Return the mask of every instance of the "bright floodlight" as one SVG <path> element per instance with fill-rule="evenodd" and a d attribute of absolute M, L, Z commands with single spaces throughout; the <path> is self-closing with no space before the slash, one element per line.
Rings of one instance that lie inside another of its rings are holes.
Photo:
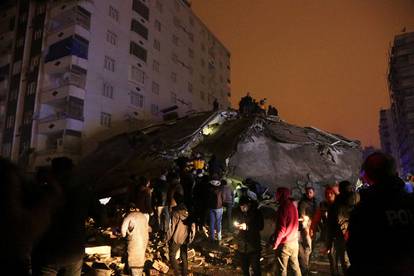
<path fill-rule="evenodd" d="M 105 205 L 110 201 L 111 197 L 109 197 L 105 198 L 99 199 L 99 202 L 103 205 Z"/>

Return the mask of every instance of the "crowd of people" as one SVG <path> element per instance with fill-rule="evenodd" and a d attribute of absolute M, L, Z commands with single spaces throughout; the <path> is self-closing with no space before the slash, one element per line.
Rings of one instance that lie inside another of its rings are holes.
<path fill-rule="evenodd" d="M 365 160 L 362 169 L 365 185 L 357 191 L 352 183 L 344 181 L 325 186 L 324 201 L 317 202 L 317 189 L 311 185 L 306 186 L 302 198 L 294 200 L 288 187 L 278 187 L 275 194 L 277 209 L 274 220 L 276 228 L 268 244 L 275 250 L 275 275 L 309 275 L 311 271 L 310 263 L 316 243 L 323 243 L 322 253 L 328 255 L 331 275 L 410 275 L 414 269 L 414 200 L 406 184 L 398 177 L 392 158 L 382 153 L 374 153 Z M 154 238 L 167 247 L 170 265 L 175 275 L 188 275 L 187 249 L 198 233 L 207 233 L 211 244 L 215 246 L 221 246 L 223 227 L 235 236 L 240 264 L 244 275 L 261 275 L 261 232 L 265 225 L 262 213 L 258 205 L 262 193 L 254 181 L 248 178 L 243 189 L 236 189 L 232 180 L 226 177 L 226 166 L 213 155 L 207 160 L 201 153 L 197 153 L 191 158 L 178 158 L 172 168 L 167 168 L 155 179 L 149 179 L 143 176 L 131 176 L 126 205 L 127 209 L 120 227 L 120 235 L 127 240 L 127 265 L 130 275 L 142 275 L 145 262 L 145 252 L 148 244 L 150 227 Z M 2 241 L 1 261 L 4 266 L 13 268 L 13 272 L 6 275 L 81 275 L 85 242 L 85 220 L 91 216 L 97 224 L 105 224 L 107 212 L 91 190 L 74 176 L 72 160 L 63 157 L 52 160 L 50 168 L 40 168 L 33 178 L 26 177 L 20 169 L 9 161 L 0 158 Z M 178 250 L 181 263 L 176 262 Z"/>
<path fill-rule="evenodd" d="M 269 105 L 266 110 L 266 107 L 267 99 L 265 98 L 258 100 L 254 99 L 250 94 L 249 91 L 239 102 L 239 111 L 242 116 L 244 116 L 248 117 L 254 115 L 258 115 L 258 114 L 270 116 L 279 116 L 277 108 L 271 105 Z"/>

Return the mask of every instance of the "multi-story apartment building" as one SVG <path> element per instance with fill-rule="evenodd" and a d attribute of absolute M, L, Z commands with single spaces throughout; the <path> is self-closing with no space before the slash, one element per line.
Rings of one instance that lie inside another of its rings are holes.
<path fill-rule="evenodd" d="M 414 33 L 404 33 L 395 37 L 393 46 L 390 54 L 389 75 L 389 84 L 391 104 L 391 110 L 395 132 L 396 142 L 398 150 L 399 162 L 403 174 L 414 172 Z"/>
<path fill-rule="evenodd" d="M 55 156 L 68 156 L 76 160 L 92 149 L 97 141 L 114 133 L 117 127 L 136 125 L 143 121 L 156 121 L 175 114 L 181 116 L 193 111 L 211 110 L 215 99 L 223 109 L 230 106 L 230 53 L 191 10 L 191 5 L 186 0 L 126 0 L 40 1 L 18 0 L 1 6 L 0 21 L 0 154 L 33 167 L 46 164 Z"/>
<path fill-rule="evenodd" d="M 399 168 L 399 160 L 397 140 L 392 114 L 390 109 L 381 109 L 380 112 L 379 131 L 381 146 L 381 150 L 386 153 L 394 157 L 397 163 L 397 167 Z"/>

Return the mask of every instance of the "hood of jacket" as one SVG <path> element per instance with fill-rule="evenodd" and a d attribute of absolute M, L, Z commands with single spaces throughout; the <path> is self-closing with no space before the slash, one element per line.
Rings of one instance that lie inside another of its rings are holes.
<path fill-rule="evenodd" d="M 283 202 L 289 200 L 291 195 L 290 189 L 285 187 L 281 187 L 277 189 L 276 194 L 276 200 L 280 202 Z"/>

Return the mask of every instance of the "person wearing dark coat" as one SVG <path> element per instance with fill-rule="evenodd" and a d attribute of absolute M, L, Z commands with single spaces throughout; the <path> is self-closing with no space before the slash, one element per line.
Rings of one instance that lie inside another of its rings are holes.
<path fill-rule="evenodd" d="M 299 200 L 298 208 L 300 223 L 300 228 L 299 257 L 299 261 L 302 273 L 305 276 L 309 274 L 309 266 L 310 258 L 312 251 L 312 239 L 310 235 L 310 230 L 311 222 L 315 213 L 317 208 L 317 204 L 315 196 L 315 191 L 313 187 L 305 187 L 305 193 L 300 201 Z"/>
<path fill-rule="evenodd" d="M 158 224 L 161 235 L 162 237 L 166 233 L 168 229 L 169 219 L 169 215 L 167 201 L 167 196 L 169 188 L 166 175 L 168 174 L 165 171 L 155 183 L 154 186 L 153 194 L 152 198 L 154 207 L 156 211 Z"/>
<path fill-rule="evenodd" d="M 175 198 L 177 205 L 173 209 L 171 216 L 171 220 L 169 228 L 167 234 L 167 238 L 166 240 L 169 246 L 169 259 L 172 267 L 174 271 L 174 275 L 180 275 L 186 276 L 188 273 L 188 262 L 187 255 L 188 245 L 191 243 L 195 236 L 195 232 L 196 228 L 194 223 L 192 222 L 187 209 L 184 204 L 182 195 L 177 194 Z M 182 264 L 181 274 L 180 273 L 178 264 L 176 259 L 176 255 L 179 249 L 180 251 L 180 256 Z"/>
<path fill-rule="evenodd" d="M 263 230 L 264 224 L 262 213 L 257 208 L 256 204 L 247 197 L 242 197 L 239 202 L 239 207 L 235 216 L 235 227 L 237 236 L 238 254 L 240 255 L 243 273 L 246 276 L 250 275 L 249 270 L 251 266 L 253 272 L 253 276 L 260 276 L 261 274 L 260 260 L 261 252 L 261 244 L 260 231 Z"/>
<path fill-rule="evenodd" d="M 359 200 L 359 196 L 358 193 L 354 192 L 351 183 L 347 181 L 343 181 L 339 183 L 339 194 L 332 205 L 328 208 L 328 235 L 326 247 L 328 249 L 333 248 L 337 259 L 345 275 L 350 264 L 349 263 L 348 255 L 346 249 L 346 242 L 348 238 L 348 230 L 349 220 L 351 212 L 355 207 Z M 339 270 L 335 272 L 339 275 Z"/>
<path fill-rule="evenodd" d="M 149 221 L 149 216 L 153 213 L 152 204 L 152 189 L 150 186 L 151 184 L 149 180 L 145 177 L 140 177 L 137 184 L 136 185 L 135 195 L 135 199 L 134 203 L 136 208 L 142 213 L 146 215 Z"/>
<path fill-rule="evenodd" d="M 231 231 L 233 227 L 232 218 L 232 212 L 234 204 L 234 191 L 232 185 L 232 181 L 229 179 L 222 179 L 221 181 L 223 197 L 223 205 L 226 209 L 227 227 L 228 230 Z"/>
<path fill-rule="evenodd" d="M 33 251 L 33 275 L 36 276 L 68 275 L 72 276 L 81 275 L 86 240 L 85 225 L 86 218 L 91 217 L 99 224 L 104 218 L 104 211 L 103 207 L 90 189 L 85 185 L 79 182 L 73 174 L 73 167 L 72 160 L 65 157 L 52 159 L 52 172 L 58 182 L 62 187 L 63 192 L 60 203 L 61 204 L 56 210 L 49 227 Z"/>
<path fill-rule="evenodd" d="M 404 190 L 404 183 L 397 175 L 395 163 L 392 157 L 383 153 L 377 152 L 367 157 L 363 165 L 363 171 L 369 183 L 368 187 L 360 191 L 360 201 L 351 213 L 349 221 L 347 248 L 351 265 L 349 269 L 349 275 L 383 275 L 404 276 L 413 275 L 414 267 L 414 199 L 412 194 L 407 194 Z"/>

